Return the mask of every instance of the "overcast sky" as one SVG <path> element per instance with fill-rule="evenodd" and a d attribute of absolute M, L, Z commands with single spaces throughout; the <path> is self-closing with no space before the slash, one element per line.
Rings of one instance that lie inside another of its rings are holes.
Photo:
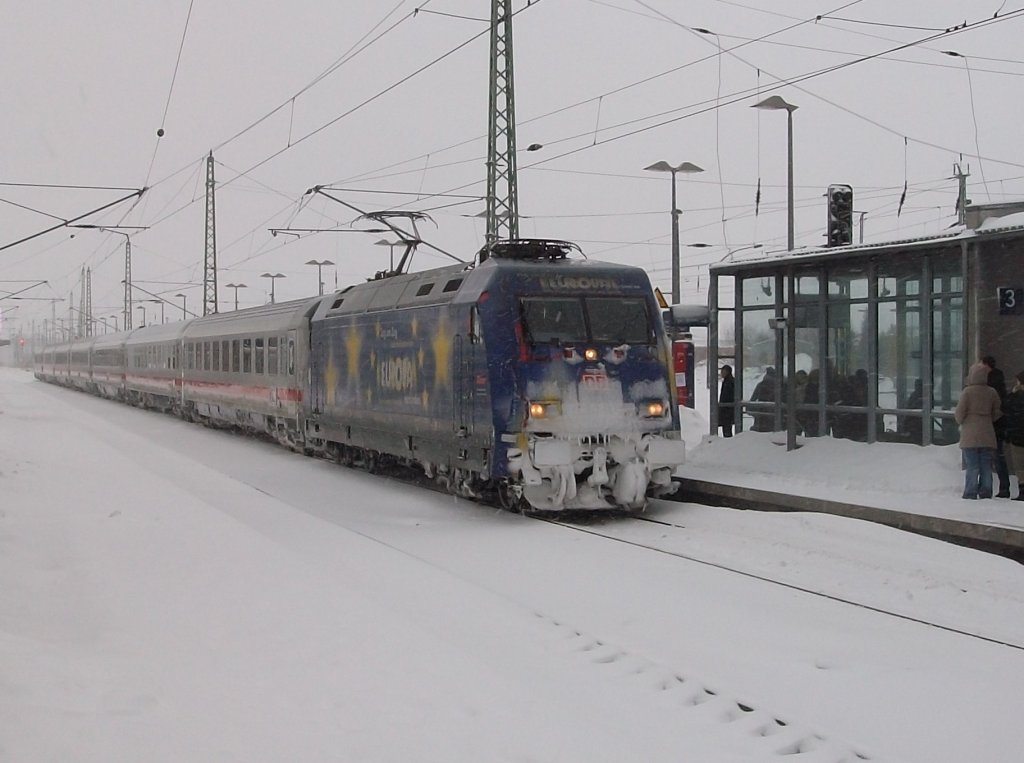
<path fill-rule="evenodd" d="M 483 0 L 294 0 L 150 0 L 146 3 L 41 1 L 6 4 L 0 35 L 2 154 L 0 178 L 0 247 L 74 219 L 93 225 L 146 226 L 133 234 L 133 277 L 137 286 L 198 310 L 202 300 L 205 157 L 212 149 L 216 161 L 218 262 L 221 306 L 234 304 L 228 282 L 248 284 L 238 295 L 242 307 L 267 302 L 270 283 L 260 273 L 283 273 L 276 287 L 278 301 L 317 293 L 315 259 L 338 263 L 323 270 L 328 286 L 352 284 L 387 266 L 389 251 L 375 234 L 345 232 L 271 237 L 269 227 L 350 228 L 357 213 L 307 189 L 332 183 L 334 195 L 365 211 L 398 208 L 428 212 L 435 222 L 421 225 L 423 238 L 468 261 L 483 243 L 487 104 L 487 3 Z M 518 145 L 543 144 L 542 150 L 519 153 L 520 235 L 576 240 L 592 258 L 642 265 L 666 292 L 670 284 L 670 178 L 642 169 L 659 160 L 697 163 L 705 172 L 678 178 L 682 242 L 715 245 L 683 248 L 683 294 L 693 296 L 708 263 L 754 242 L 776 251 L 786 246 L 786 114 L 749 108 L 758 98 L 777 93 L 799 107 L 795 114 L 796 246 L 816 247 L 823 242 L 827 185 L 852 184 L 868 243 L 941 233 L 956 221 L 954 162 L 970 168 L 969 195 L 975 203 L 1022 197 L 1024 159 L 1019 150 L 1024 56 L 1019 50 L 1024 11 L 1003 0 L 864 0 L 856 1 L 692 0 L 517 0 L 514 26 Z M 124 236 L 100 231 L 59 229 L 0 251 L 0 296 L 46 279 L 23 297 L 64 298 L 55 309 L 66 316 L 70 292 L 79 303 L 81 268 L 91 267 L 95 315 L 121 313 Z M 3 299 L 10 327 L 50 316 L 50 301 Z M 421 249 L 414 270 L 446 263 L 445 257 Z M 146 186 L 144 196 L 87 214 Z"/>

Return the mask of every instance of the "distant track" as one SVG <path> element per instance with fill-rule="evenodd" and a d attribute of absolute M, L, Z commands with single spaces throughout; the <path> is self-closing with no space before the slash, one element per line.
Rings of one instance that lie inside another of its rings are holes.
<path fill-rule="evenodd" d="M 596 529 L 570 520 L 533 514 L 532 518 L 568 529 L 677 558 L 791 590 L 855 607 L 985 642 L 1018 650 L 1024 652 L 1024 645 L 933 622 L 902 613 L 896 612 L 769 577 L 713 561 L 659 547 L 652 542 L 639 541 L 616 536 L 613 532 Z M 682 525 L 642 516 L 619 514 L 620 519 L 659 525 L 663 527 L 685 529 Z"/>

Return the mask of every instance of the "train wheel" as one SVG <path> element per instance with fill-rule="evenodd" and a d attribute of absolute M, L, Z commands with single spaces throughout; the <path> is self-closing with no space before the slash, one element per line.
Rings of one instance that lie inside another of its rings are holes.
<path fill-rule="evenodd" d="M 496 492 L 499 504 L 502 509 L 516 513 L 521 513 L 524 509 L 525 500 L 520 486 L 513 484 L 507 480 L 502 480 L 497 483 Z"/>
<path fill-rule="evenodd" d="M 346 467 L 352 467 L 354 462 L 354 455 L 352 447 L 342 444 L 336 445 L 336 457 L 337 463 Z"/>
<path fill-rule="evenodd" d="M 377 474 L 380 464 L 379 454 L 375 451 L 367 450 L 363 450 L 363 466 L 366 471 L 371 474 Z"/>

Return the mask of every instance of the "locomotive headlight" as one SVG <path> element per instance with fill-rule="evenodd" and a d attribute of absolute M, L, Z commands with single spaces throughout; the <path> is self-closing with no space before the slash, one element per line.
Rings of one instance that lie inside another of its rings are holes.
<path fill-rule="evenodd" d="M 586 361 L 592 362 L 598 360 L 598 351 L 594 348 L 586 348 L 584 352 L 584 357 Z"/>
<path fill-rule="evenodd" d="M 661 418 L 665 413 L 666 408 L 662 401 L 646 401 L 640 405 L 643 415 L 649 418 Z"/>
<path fill-rule="evenodd" d="M 549 417 L 558 413 L 558 409 L 559 403 L 555 401 L 546 401 L 542 402 L 530 402 L 528 408 L 530 419 L 544 419 Z"/>

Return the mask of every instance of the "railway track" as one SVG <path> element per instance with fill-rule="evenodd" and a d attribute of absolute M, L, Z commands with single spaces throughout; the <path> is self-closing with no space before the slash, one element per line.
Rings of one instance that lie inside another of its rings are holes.
<path fill-rule="evenodd" d="M 986 635 L 878 606 L 777 578 L 711 559 L 669 548 L 671 540 L 666 537 L 665 530 L 687 532 L 686 526 L 674 522 L 643 516 L 618 513 L 612 522 L 607 515 L 598 516 L 562 518 L 531 515 L 534 519 L 564 528 L 673 557 L 688 562 L 718 569 L 729 573 L 812 596 L 859 608 L 912 623 L 1020 651 L 1024 651 L 1024 643 Z M 659 528 L 649 533 L 637 533 L 635 527 L 649 525 Z"/>

